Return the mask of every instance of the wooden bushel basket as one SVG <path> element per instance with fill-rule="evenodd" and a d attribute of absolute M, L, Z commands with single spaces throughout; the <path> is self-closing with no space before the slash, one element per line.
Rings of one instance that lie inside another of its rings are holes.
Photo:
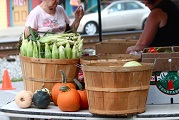
<path fill-rule="evenodd" d="M 151 63 L 142 63 L 141 62 L 142 66 L 132 67 L 122 67 L 124 63 L 94 63 L 92 64 L 88 64 L 87 66 L 83 65 L 82 68 L 84 76 L 85 86 L 87 93 L 89 105 L 89 111 L 92 113 L 102 115 L 115 115 L 124 116 L 131 114 L 135 114 L 145 112 L 146 108 L 146 102 L 150 85 L 150 81 L 152 74 L 153 68 L 153 64 Z"/>
<path fill-rule="evenodd" d="M 73 81 L 73 79 L 78 77 L 79 67 L 76 66 L 79 64 L 80 64 L 80 59 L 51 59 L 37 58 L 33 58 L 22 56 L 20 53 L 19 56 L 21 64 L 22 74 L 22 75 L 24 83 L 24 89 L 27 90 L 34 92 L 37 90 L 41 89 L 41 88 L 44 82 L 45 87 L 51 90 L 54 84 L 58 82 L 62 82 L 62 77 L 59 70 L 63 70 L 66 75 L 67 79 L 67 82 L 75 83 Z"/>

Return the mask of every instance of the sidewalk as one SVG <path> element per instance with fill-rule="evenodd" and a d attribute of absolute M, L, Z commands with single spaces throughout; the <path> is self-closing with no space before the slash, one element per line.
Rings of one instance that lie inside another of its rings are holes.
<path fill-rule="evenodd" d="M 0 29 L 0 38 L 5 37 L 18 37 L 22 32 L 23 34 L 24 29 L 24 26 L 19 26 L 15 27 L 11 27 Z"/>
<path fill-rule="evenodd" d="M 0 42 L 5 42 L 14 41 L 18 41 L 20 36 L 23 32 L 24 30 L 24 26 L 18 26 L 16 27 L 12 27 L 0 29 Z"/>

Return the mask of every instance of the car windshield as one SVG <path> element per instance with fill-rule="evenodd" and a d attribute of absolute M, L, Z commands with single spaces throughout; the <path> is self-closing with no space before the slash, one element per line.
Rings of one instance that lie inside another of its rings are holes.
<path fill-rule="evenodd" d="M 98 5 L 96 5 L 98 4 L 94 5 L 86 10 L 85 13 L 93 13 L 98 12 Z M 110 4 L 112 2 L 102 2 L 101 5 L 101 10 L 102 10 Z"/>

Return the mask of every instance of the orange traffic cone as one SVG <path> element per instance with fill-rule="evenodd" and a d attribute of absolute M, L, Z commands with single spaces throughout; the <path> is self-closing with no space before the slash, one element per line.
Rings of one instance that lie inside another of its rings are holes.
<path fill-rule="evenodd" d="M 13 89 L 10 78 L 8 71 L 9 70 L 4 70 L 4 72 L 2 84 L 2 88 L 0 88 L 0 90 L 11 90 L 15 89 L 14 87 Z"/>

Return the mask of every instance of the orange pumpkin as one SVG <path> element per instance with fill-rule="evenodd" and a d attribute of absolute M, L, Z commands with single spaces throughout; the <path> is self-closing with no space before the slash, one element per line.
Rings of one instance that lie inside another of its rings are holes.
<path fill-rule="evenodd" d="M 58 94 L 60 91 L 59 92 L 60 86 L 67 86 L 71 88 L 76 89 L 76 86 L 72 83 L 67 83 L 66 76 L 65 74 L 61 69 L 60 72 L 62 76 L 62 83 L 57 83 L 53 86 L 51 91 L 52 99 L 53 102 L 56 106 L 57 104 L 57 100 Z"/>
<path fill-rule="evenodd" d="M 80 109 L 88 109 L 89 105 L 88 104 L 87 94 L 85 89 L 84 89 L 82 85 L 78 80 L 74 79 L 74 81 L 77 85 L 79 89 L 80 90 L 77 90 L 80 96 L 81 101 L 80 102 L 81 106 L 80 104 Z"/>
<path fill-rule="evenodd" d="M 76 89 L 69 88 L 68 86 L 62 86 L 61 85 L 60 90 L 63 91 L 58 94 L 57 102 L 58 106 L 59 107 L 61 111 L 70 112 L 74 112 L 79 110 L 80 108 L 80 96 Z"/>

